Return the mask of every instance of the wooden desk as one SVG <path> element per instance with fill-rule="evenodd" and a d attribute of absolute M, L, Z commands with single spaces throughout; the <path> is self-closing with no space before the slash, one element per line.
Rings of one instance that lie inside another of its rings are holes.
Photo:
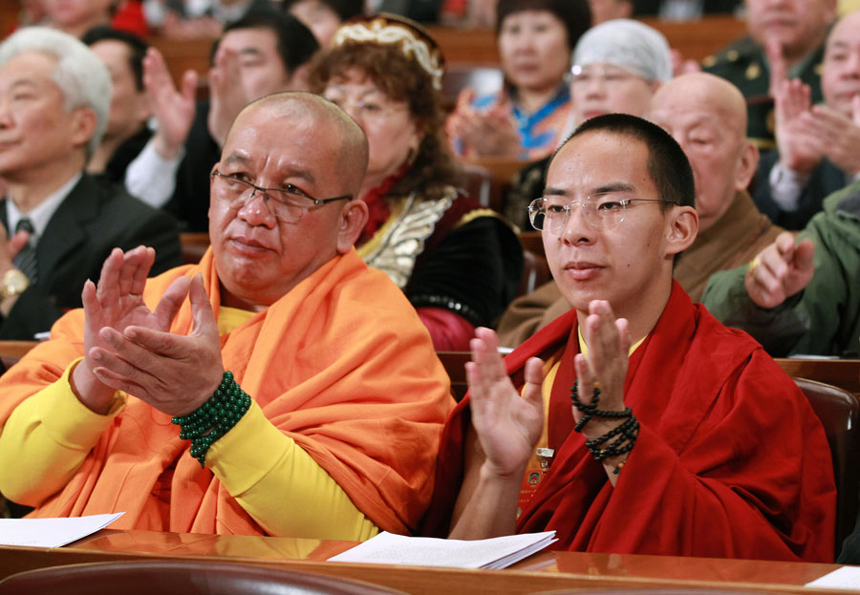
<path fill-rule="evenodd" d="M 544 552 L 503 571 L 467 570 L 331 563 L 324 560 L 354 545 L 347 542 L 237 536 L 216 536 L 112 530 L 107 529 L 69 547 L 58 549 L 0 548 L 0 579 L 20 571 L 56 565 L 108 561 L 127 561 L 132 559 L 177 558 L 227 561 L 276 566 L 284 569 L 306 571 L 362 580 L 419 595 L 437 595 L 441 593 L 473 593 L 518 594 L 562 589 L 631 588 L 670 587 L 692 589 L 719 589 L 726 592 L 795 593 L 840 593 L 836 591 L 806 589 L 802 585 L 838 568 L 830 564 L 785 563 L 756 561 L 564 552 Z"/>
<path fill-rule="evenodd" d="M 860 360 L 830 360 L 777 358 L 776 361 L 785 372 L 791 376 L 813 380 L 842 388 L 860 397 Z"/>
<path fill-rule="evenodd" d="M 708 16 L 698 20 L 677 22 L 673 21 L 664 21 L 654 18 L 643 18 L 639 20 L 663 33 L 671 47 L 680 51 L 684 58 L 698 61 L 718 51 L 746 34 L 747 29 L 746 22 L 732 16 Z M 458 29 L 449 27 L 433 26 L 428 29 L 441 48 L 448 64 L 460 62 L 489 65 L 494 65 L 500 62 L 495 32 L 491 29 Z"/>
<path fill-rule="evenodd" d="M 746 23 L 731 16 L 710 16 L 696 21 L 672 22 L 649 18 L 642 21 L 662 32 L 673 49 L 678 49 L 686 59 L 700 60 L 746 34 Z M 463 63 L 494 66 L 500 63 L 495 31 L 491 29 L 460 29 L 449 27 L 433 26 L 428 29 L 441 48 L 448 64 Z M 155 36 L 148 41 L 163 53 L 171 73 L 177 83 L 186 69 L 196 70 L 204 79 L 209 67 L 209 56 L 214 39 L 209 38 L 191 39 L 171 39 Z M 12 13 L 10 9 L 8 16 L 0 11 L 0 18 L 11 21 Z"/>

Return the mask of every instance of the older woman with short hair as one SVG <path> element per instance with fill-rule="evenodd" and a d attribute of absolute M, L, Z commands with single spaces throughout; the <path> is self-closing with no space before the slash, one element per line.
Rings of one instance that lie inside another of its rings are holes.
<path fill-rule="evenodd" d="M 522 271 L 522 251 L 514 231 L 498 215 L 481 206 L 457 189 L 461 175 L 446 145 L 440 92 L 444 61 L 436 43 L 420 25 L 401 17 L 379 15 L 350 21 L 336 32 L 331 49 L 317 60 L 311 71 L 311 87 L 347 111 L 364 128 L 370 147 L 369 166 L 360 194 L 371 212 L 368 223 L 357 243 L 359 253 L 369 265 L 383 270 L 405 292 L 429 330 L 437 349 L 466 349 L 475 327 L 493 324 L 517 291 Z"/>
<path fill-rule="evenodd" d="M 570 112 L 570 96 L 565 78 L 569 69 L 571 52 L 580 37 L 591 25 L 591 15 L 587 0 L 500 0 L 497 9 L 497 40 L 505 84 L 500 93 L 478 97 L 472 89 L 466 89 L 459 96 L 456 109 L 446 122 L 455 152 L 466 157 L 494 156 L 530 160 L 547 156 L 560 142 L 559 136 Z"/>

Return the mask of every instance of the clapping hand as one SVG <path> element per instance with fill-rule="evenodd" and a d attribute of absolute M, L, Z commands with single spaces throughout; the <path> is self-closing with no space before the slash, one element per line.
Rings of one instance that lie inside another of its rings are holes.
<path fill-rule="evenodd" d="M 122 390 L 171 415 L 183 415 L 195 409 L 209 398 L 219 384 L 223 374 L 217 325 L 200 276 L 192 280 L 186 277 L 177 278 L 166 290 L 153 312 L 144 303 L 142 295 L 155 254 L 151 248 L 139 247 L 125 253 L 115 248 L 104 264 L 98 286 L 89 281 L 85 284 L 82 296 L 85 315 L 85 358 L 73 371 L 73 386 L 82 402 L 97 413 L 106 413 L 115 390 Z M 188 294 L 195 324 L 189 336 L 170 334 L 169 326 Z"/>
<path fill-rule="evenodd" d="M 23 230 L 16 233 L 8 240 L 4 226 L 0 225 L 0 276 L 8 270 L 13 267 L 13 260 L 24 246 L 29 242 L 29 233 Z"/>
<path fill-rule="evenodd" d="M 537 358 L 528 359 L 525 368 L 525 387 L 521 396 L 507 374 L 504 363 L 498 352 L 498 339 L 496 333 L 486 328 L 477 328 L 475 337 L 470 342 L 472 361 L 466 364 L 466 373 L 470 392 L 472 419 L 480 444 L 485 455 L 484 468 L 490 474 L 500 477 L 517 477 L 522 474 L 525 466 L 543 429 L 544 417 L 541 388 L 543 378 L 542 361 Z"/>
<path fill-rule="evenodd" d="M 214 64 L 209 73 L 210 99 L 210 110 L 208 118 L 208 124 L 209 132 L 219 145 L 223 147 L 229 129 L 236 117 L 246 105 L 256 98 L 248 97 L 241 82 L 241 72 L 239 55 L 235 50 L 222 45 L 218 50 L 215 57 Z"/>
<path fill-rule="evenodd" d="M 860 175 L 860 95 L 855 95 L 851 102 L 851 113 L 850 117 L 827 105 L 816 105 L 811 108 L 811 116 L 816 126 L 817 139 L 823 148 L 823 153 L 836 167 L 852 176 Z"/>
<path fill-rule="evenodd" d="M 195 71 L 187 70 L 183 75 L 180 91 L 176 89 L 162 54 L 156 48 L 149 48 L 143 62 L 143 79 L 152 112 L 158 123 L 158 128 L 154 136 L 155 149 L 163 159 L 173 159 L 177 157 L 187 138 L 195 113 L 195 96 L 198 77 Z"/>
<path fill-rule="evenodd" d="M 784 80 L 779 83 L 775 95 L 775 131 L 781 164 L 795 172 L 808 173 L 817 167 L 824 157 L 827 144 L 826 139 L 822 139 L 819 132 L 819 125 L 811 111 L 811 88 L 796 78 L 795 80 Z"/>
<path fill-rule="evenodd" d="M 455 111 L 448 119 L 447 126 L 449 137 L 460 139 L 465 154 L 473 156 L 518 157 L 521 150 L 521 140 L 505 105 L 496 105 L 484 110 L 478 110 L 472 106 L 475 95 L 473 90 L 467 89 L 460 93 Z"/>
<path fill-rule="evenodd" d="M 595 385 L 599 384 L 601 392 L 598 406 L 600 410 L 620 411 L 624 409 L 624 387 L 628 365 L 628 357 L 631 341 L 628 331 L 628 321 L 624 318 L 616 319 L 608 301 L 594 300 L 589 303 L 589 314 L 580 325 L 583 337 L 588 349 L 588 355 L 578 354 L 575 358 L 574 363 L 579 384 L 578 388 L 579 398 L 583 404 L 590 404 Z M 583 435 L 588 439 L 597 438 L 620 424 L 620 420 L 593 418 L 582 428 Z M 574 407 L 573 411 L 574 419 L 578 422 L 583 415 Z"/>

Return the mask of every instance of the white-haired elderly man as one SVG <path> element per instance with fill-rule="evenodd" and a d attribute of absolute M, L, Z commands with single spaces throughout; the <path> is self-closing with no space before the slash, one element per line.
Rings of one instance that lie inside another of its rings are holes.
<path fill-rule="evenodd" d="M 177 224 L 172 218 L 141 203 L 121 189 L 99 183 L 84 172 L 88 160 L 99 143 L 106 125 L 111 99 L 111 81 L 106 67 L 84 44 L 66 33 L 39 27 L 22 29 L 0 44 L 0 174 L 7 182 L 7 191 L 0 205 L 0 339 L 32 339 L 36 333 L 48 331 L 55 320 L 66 310 L 81 306 L 81 291 L 87 278 L 97 280 L 102 264 L 115 246 L 127 250 L 142 244 L 156 248 L 155 274 L 182 263 Z"/>

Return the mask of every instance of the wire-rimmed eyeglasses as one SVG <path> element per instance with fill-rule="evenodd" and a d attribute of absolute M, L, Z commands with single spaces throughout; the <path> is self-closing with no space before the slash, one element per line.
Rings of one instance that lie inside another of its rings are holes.
<path fill-rule="evenodd" d="M 291 223 L 299 221 L 312 206 L 320 206 L 336 201 L 353 199 L 352 195 L 346 195 L 324 199 L 316 199 L 290 183 L 280 188 L 266 188 L 258 186 L 247 180 L 240 174 L 224 174 L 217 171 L 212 171 L 209 176 L 219 184 L 218 195 L 229 202 L 230 206 L 241 208 L 246 204 L 251 201 L 256 193 L 260 192 L 270 213 L 280 220 Z M 249 188 L 251 193 L 243 198 Z"/>
<path fill-rule="evenodd" d="M 535 199 L 528 205 L 529 219 L 535 229 L 555 234 L 562 233 L 569 219 L 571 211 L 577 203 L 581 208 L 583 217 L 588 224 L 595 229 L 600 230 L 612 229 L 616 227 L 624 220 L 627 207 L 636 202 L 664 203 L 679 204 L 673 201 L 664 201 L 660 199 L 626 198 L 619 198 L 613 195 L 586 196 L 583 200 L 564 201 L 563 197 L 550 196 Z"/>

